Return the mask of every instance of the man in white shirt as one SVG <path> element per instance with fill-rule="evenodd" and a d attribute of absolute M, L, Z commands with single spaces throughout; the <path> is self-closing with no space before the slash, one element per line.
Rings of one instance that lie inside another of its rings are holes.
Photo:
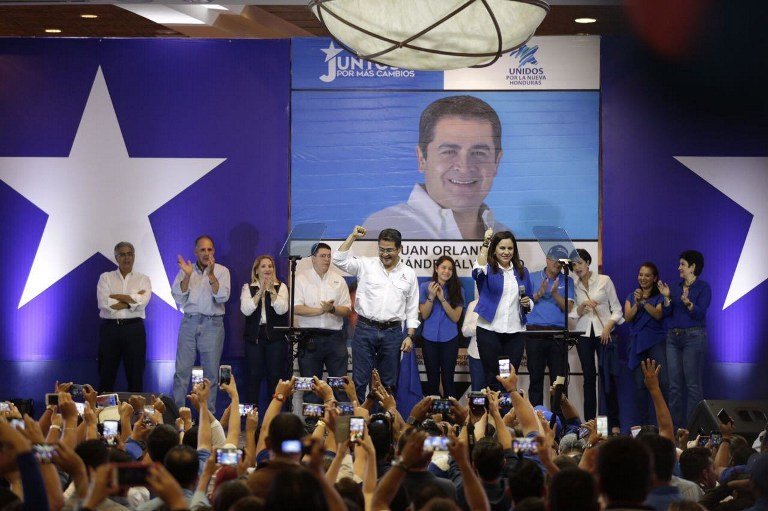
<path fill-rule="evenodd" d="M 495 110 L 485 102 L 473 96 L 462 95 L 442 98 L 428 105 L 422 113 L 419 128 L 419 142 L 416 148 L 419 172 L 424 174 L 424 184 L 416 184 L 407 201 L 373 213 L 363 224 L 373 237 L 385 227 L 396 227 L 405 239 L 482 239 L 485 231 L 490 228 L 495 232 L 511 230 L 496 221 L 492 212 L 484 202 L 492 186 L 502 154 L 501 141 L 501 122 Z"/>
<path fill-rule="evenodd" d="M 172 285 L 172 296 L 183 312 L 183 319 L 179 330 L 173 387 L 173 395 L 176 405 L 180 407 L 184 405 L 193 365 L 198 351 L 205 378 L 211 382 L 214 389 L 218 387 L 218 375 L 225 334 L 223 320 L 225 305 L 230 295 L 230 272 L 225 266 L 216 263 L 214 242 L 210 236 L 204 235 L 198 237 L 195 242 L 196 263 L 178 256 L 179 271 Z M 215 410 L 217 392 L 211 392 L 208 398 L 209 409 Z"/>
<path fill-rule="evenodd" d="M 348 357 L 346 341 L 342 332 L 343 319 L 349 315 L 351 304 L 349 290 L 345 280 L 341 275 L 331 269 L 331 247 L 324 243 L 317 243 L 312 248 L 312 268 L 297 273 L 294 292 L 294 312 L 298 328 L 313 329 L 300 347 L 298 358 L 300 374 L 305 377 L 315 376 L 322 378 L 324 365 L 330 376 L 340 377 L 347 375 Z M 322 401 L 314 392 L 304 392 L 304 402 L 318 402 Z M 339 392 L 337 398 L 343 394 Z"/>
<path fill-rule="evenodd" d="M 349 253 L 352 243 L 366 235 L 366 229 L 357 225 L 332 258 L 333 263 L 342 270 L 358 278 L 355 306 L 358 316 L 352 345 L 353 379 L 359 400 L 363 400 L 373 367 L 378 369 L 384 387 L 396 387 L 399 365 L 399 352 L 412 350 L 412 337 L 418 325 L 418 283 L 415 272 L 400 259 L 401 243 L 401 233 L 394 229 L 383 229 L 378 236 L 378 257 L 356 257 Z M 408 336 L 402 337 L 402 324 L 404 320 Z"/>
<path fill-rule="evenodd" d="M 112 392 L 114 388 L 120 361 L 123 361 L 129 392 L 142 392 L 146 355 L 146 333 L 143 321 L 145 317 L 145 308 L 152 295 L 150 279 L 145 275 L 133 271 L 135 252 L 133 244 L 121 240 L 113 249 L 118 268 L 114 271 L 101 273 L 97 287 L 97 301 L 101 320 L 98 359 L 99 381 L 99 392 Z"/>

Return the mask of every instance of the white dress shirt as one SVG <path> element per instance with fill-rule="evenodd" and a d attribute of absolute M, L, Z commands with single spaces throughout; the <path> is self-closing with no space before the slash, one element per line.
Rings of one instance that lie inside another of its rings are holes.
<path fill-rule="evenodd" d="M 180 269 L 172 285 L 172 294 L 176 302 L 184 313 L 191 314 L 198 314 L 208 316 L 222 316 L 225 312 L 225 304 L 230 295 L 230 271 L 221 264 L 216 263 L 214 267 L 214 275 L 219 283 L 218 293 L 214 293 L 207 274 L 202 271 L 197 264 L 193 264 L 193 271 L 190 277 L 188 288 L 186 292 L 182 292 L 180 284 L 186 274 Z"/>
<path fill-rule="evenodd" d="M 514 271 L 514 265 L 510 264 L 509 268 L 498 267 L 503 274 L 504 280 L 502 295 L 497 307 L 493 321 L 489 322 L 482 317 L 478 317 L 477 325 L 487 330 L 499 333 L 517 333 L 525 330 L 520 319 L 520 305 L 519 284 Z M 479 270 L 487 274 L 490 269 L 489 265 L 481 266 L 476 262 L 473 268 Z M 531 299 L 531 311 L 534 305 Z"/>
<path fill-rule="evenodd" d="M 351 303 L 348 287 L 343 277 L 330 269 L 321 277 L 313 267 L 297 273 L 294 292 L 294 305 L 303 305 L 314 308 L 321 308 L 321 301 L 327 302 L 333 300 L 334 306 L 350 307 Z M 296 325 L 301 328 L 315 328 L 339 331 L 343 326 L 343 318 L 332 313 L 325 313 L 315 316 L 303 316 L 295 314 Z"/>
<path fill-rule="evenodd" d="M 617 296 L 616 289 L 610 277 L 593 272 L 588 281 L 589 289 L 586 288 L 579 278 L 575 283 L 576 307 L 572 310 L 571 315 L 579 318 L 575 330 L 586 332 L 581 336 L 590 337 L 590 329 L 594 329 L 594 335 L 598 337 L 602 334 L 604 325 L 610 320 L 614 320 L 614 327 L 624 322 L 623 315 L 623 310 Z M 598 303 L 595 311 L 588 311 L 579 317 L 577 312 L 578 306 L 590 299 Z"/>
<path fill-rule="evenodd" d="M 252 315 L 256 310 L 262 298 L 262 295 L 259 282 L 253 282 L 244 284 L 241 291 L 240 302 L 240 310 L 246 316 Z M 286 285 L 281 282 L 278 291 L 277 297 L 271 300 L 271 305 L 276 314 L 281 315 L 287 313 L 289 306 L 289 294 Z M 266 308 L 262 306 L 259 325 L 267 323 Z M 251 297 L 251 287 L 256 288 L 256 292 Z"/>
<path fill-rule="evenodd" d="M 150 279 L 145 275 L 135 272 L 128 273 L 124 279 L 119 269 L 109 272 L 101 273 L 97 287 L 97 300 L 100 317 L 106 319 L 114 319 L 145 318 L 145 308 L 151 297 L 152 293 Z M 111 294 L 127 294 L 136 302 L 129 305 L 128 309 L 115 310 L 110 307 L 119 301 L 111 298 Z M 146 291 L 140 295 L 139 291 Z"/>
<path fill-rule="evenodd" d="M 476 332 L 477 322 L 479 315 L 474 312 L 475 305 L 477 304 L 478 300 L 474 300 L 467 305 L 464 320 L 462 326 L 462 336 L 471 338 L 467 350 L 467 355 L 475 359 L 480 359 L 477 343 Z"/>
<path fill-rule="evenodd" d="M 380 231 L 386 228 L 397 228 L 404 239 L 434 239 L 439 240 L 464 239 L 451 209 L 443 208 L 430 197 L 423 185 L 416 183 L 407 201 L 386 208 L 372 214 L 366 219 L 363 225 L 368 230 L 368 236 L 377 236 Z M 493 213 L 484 203 L 481 207 L 481 217 L 485 229 L 491 228 L 496 232 L 510 230 L 507 226 L 495 221 Z"/>
<path fill-rule="evenodd" d="M 419 324 L 418 317 L 418 308 L 419 300 L 418 281 L 414 270 L 405 264 L 401 259 L 392 270 L 387 271 L 378 257 L 355 257 L 348 251 L 338 251 L 333 254 L 332 263 L 342 270 L 358 278 L 358 286 L 356 292 L 355 311 L 360 315 L 371 320 L 382 322 L 395 321 L 405 321 L 407 328 L 417 328 Z"/>

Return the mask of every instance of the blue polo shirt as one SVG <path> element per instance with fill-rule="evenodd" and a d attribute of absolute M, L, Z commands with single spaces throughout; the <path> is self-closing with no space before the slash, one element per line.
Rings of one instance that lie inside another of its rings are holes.
<path fill-rule="evenodd" d="M 422 337 L 427 340 L 434 342 L 446 342 L 451 340 L 458 335 L 458 328 L 457 323 L 452 321 L 448 316 L 439 300 L 436 297 L 433 304 L 431 313 L 427 319 L 423 321 Z M 426 302 L 429 294 L 429 286 L 432 281 L 431 279 L 420 284 L 419 289 L 419 297 L 421 305 Z M 447 287 L 443 285 L 443 293 L 445 298 L 448 299 L 448 294 Z M 463 300 L 463 289 L 462 291 L 462 302 Z"/>
<path fill-rule="evenodd" d="M 553 281 L 550 279 L 546 293 L 535 303 L 535 307 L 527 316 L 527 321 L 528 325 L 533 325 L 557 327 L 564 327 L 564 313 L 558 306 L 550 291 Z M 543 281 L 548 278 L 545 269 L 531 273 L 530 278 L 532 288 L 529 292 L 531 296 L 538 292 Z M 565 275 L 561 274 L 558 277 L 558 293 L 563 297 L 565 293 Z M 571 278 L 568 276 L 568 299 L 574 300 L 574 284 Z"/>
<path fill-rule="evenodd" d="M 694 305 L 690 312 L 681 300 L 683 289 L 683 281 L 670 286 L 670 296 L 671 302 L 669 307 L 664 307 L 665 325 L 667 329 L 680 328 L 705 327 L 706 323 L 706 312 L 711 302 L 711 289 L 709 284 L 697 278 L 689 289 L 688 298 Z"/>

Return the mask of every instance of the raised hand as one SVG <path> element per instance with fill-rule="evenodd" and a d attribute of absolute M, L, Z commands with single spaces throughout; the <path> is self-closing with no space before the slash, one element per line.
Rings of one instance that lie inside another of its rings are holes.
<path fill-rule="evenodd" d="M 434 281 L 430 282 L 430 283 L 428 287 L 428 297 L 430 300 L 434 300 L 438 292 L 438 289 L 440 289 L 440 285 L 437 282 Z"/>
<path fill-rule="evenodd" d="M 351 238 L 356 240 L 362 238 L 367 234 L 367 230 L 363 227 L 358 225 L 356 226 L 355 226 L 350 235 Z"/>
<path fill-rule="evenodd" d="M 499 381 L 507 392 L 517 392 L 517 382 L 518 378 L 514 366 L 510 365 L 510 375 L 506 378 L 499 375 L 496 376 L 497 381 Z"/>
<path fill-rule="evenodd" d="M 639 306 L 640 301 L 642 300 L 643 294 L 642 290 L 641 289 L 637 289 L 633 292 L 634 300 L 635 298 L 635 303 Z"/>
<path fill-rule="evenodd" d="M 669 298 L 670 296 L 670 290 L 669 286 L 665 283 L 661 281 L 657 281 L 657 287 L 659 291 L 665 298 Z"/>
<path fill-rule="evenodd" d="M 641 369 L 643 374 L 645 386 L 649 391 L 659 389 L 659 374 L 662 366 L 654 360 L 649 358 L 644 361 L 641 361 Z"/>
<path fill-rule="evenodd" d="M 214 276 L 215 259 L 213 254 L 212 253 L 209 257 L 209 263 L 206 269 L 208 275 L 210 276 Z"/>
<path fill-rule="evenodd" d="M 494 233 L 492 228 L 489 228 L 485 231 L 484 236 L 484 243 L 488 243 L 492 237 Z"/>
<path fill-rule="evenodd" d="M 193 264 L 190 260 L 186 260 L 180 255 L 177 256 L 177 261 L 179 268 L 183 271 L 186 276 L 190 276 L 193 271 Z"/>

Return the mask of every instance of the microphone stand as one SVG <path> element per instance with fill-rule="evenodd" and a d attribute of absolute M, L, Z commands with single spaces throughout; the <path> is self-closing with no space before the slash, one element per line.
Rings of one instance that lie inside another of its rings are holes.
<path fill-rule="evenodd" d="M 563 391 L 567 393 L 569 382 L 569 374 L 568 353 L 571 348 L 578 345 L 578 337 L 570 334 L 568 323 L 569 309 L 568 305 L 569 287 L 570 259 L 559 259 L 565 279 L 565 292 L 564 297 L 565 303 L 564 312 L 564 325 L 562 330 L 553 334 L 553 338 L 556 343 L 560 344 L 562 356 L 562 366 L 564 380 Z M 550 427 L 554 428 L 557 414 L 561 412 L 560 400 L 556 399 L 557 402 L 553 403 L 552 410 L 552 417 L 550 421 Z M 556 398 L 558 393 L 556 388 Z"/>

